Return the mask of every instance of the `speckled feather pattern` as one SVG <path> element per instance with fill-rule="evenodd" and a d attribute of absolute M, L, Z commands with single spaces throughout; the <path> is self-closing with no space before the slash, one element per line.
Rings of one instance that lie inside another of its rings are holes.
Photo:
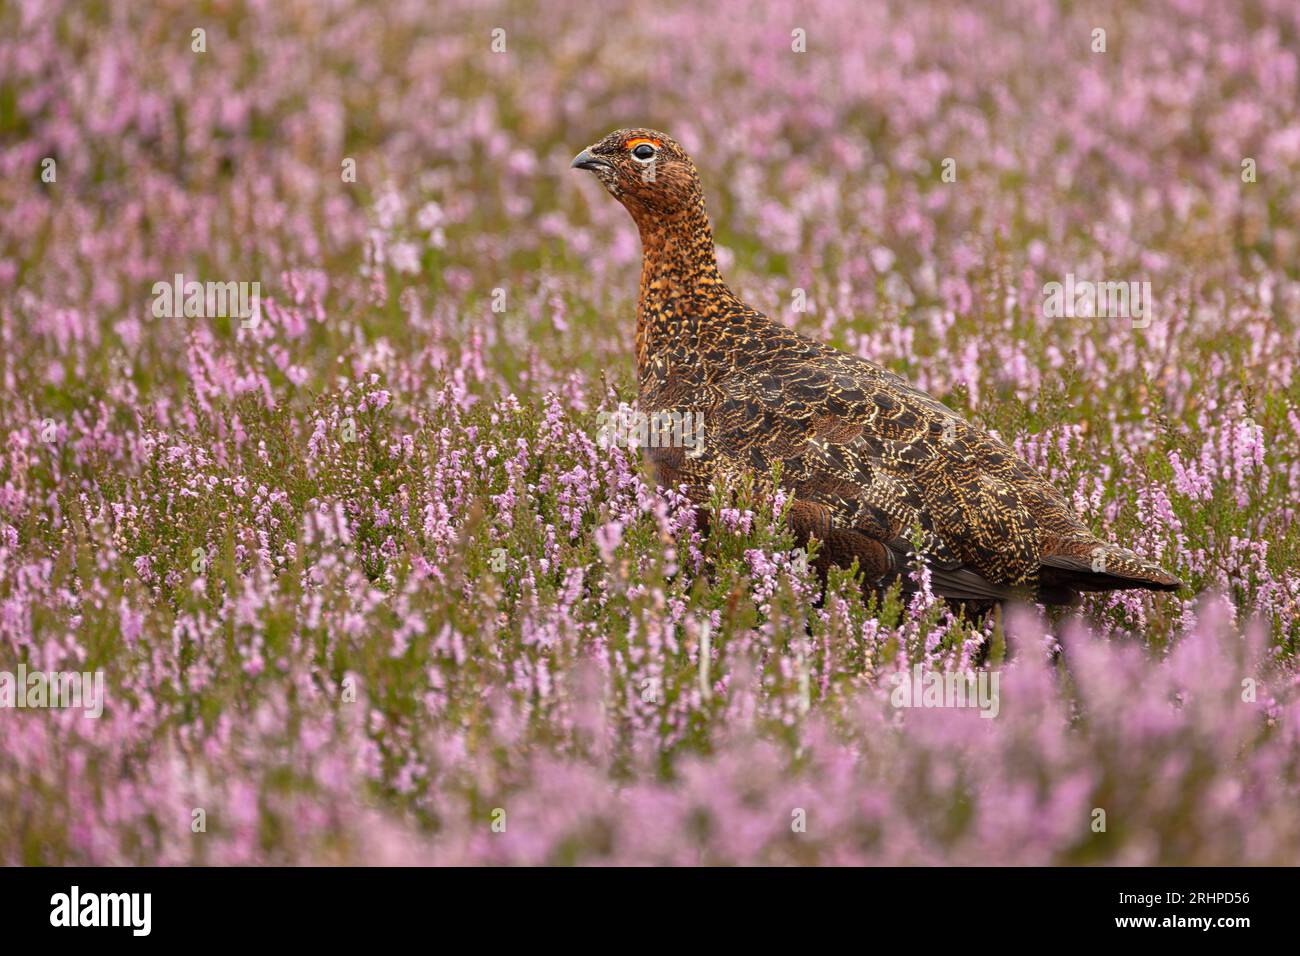
<path fill-rule="evenodd" d="M 868 585 L 880 586 L 905 577 L 913 537 L 919 534 L 936 593 L 959 600 L 988 601 L 1023 594 L 1049 603 L 1070 602 L 1078 591 L 1124 588 L 1177 589 L 1179 581 L 1132 552 L 1097 539 L 1073 512 L 1062 495 L 1011 449 L 889 370 L 799 334 L 743 303 L 720 277 L 698 172 L 684 150 L 667 135 L 652 130 L 632 129 L 613 132 L 579 156 L 632 215 L 640 231 L 644 251 L 635 340 L 641 411 L 695 412 L 704 422 L 703 449 L 646 448 L 660 485 L 684 486 L 695 501 L 706 502 L 711 482 L 748 475 L 770 493 L 768 478 L 779 462 L 780 485 L 794 497 L 789 516 L 797 539 L 821 541 L 820 566 L 857 562 Z M 628 146 L 654 143 L 652 164 L 636 158 Z"/>

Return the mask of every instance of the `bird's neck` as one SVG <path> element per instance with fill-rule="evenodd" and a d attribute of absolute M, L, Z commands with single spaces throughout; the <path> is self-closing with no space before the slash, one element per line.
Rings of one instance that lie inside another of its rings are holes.
<path fill-rule="evenodd" d="M 643 249 L 643 262 L 638 305 L 637 341 L 637 369 L 643 369 L 655 339 L 662 335 L 672 335 L 681 319 L 688 317 L 704 320 L 711 317 L 701 312 L 701 303 L 723 304 L 735 298 L 724 282 L 718 269 L 711 228 L 702 199 L 676 217 L 636 216 Z"/>

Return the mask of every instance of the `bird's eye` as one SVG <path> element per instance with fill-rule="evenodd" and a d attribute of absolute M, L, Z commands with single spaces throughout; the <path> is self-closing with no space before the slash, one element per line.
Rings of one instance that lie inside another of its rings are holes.
<path fill-rule="evenodd" d="M 654 158 L 656 152 L 654 147 L 647 143 L 643 143 L 632 149 L 632 155 L 637 159 L 641 161 L 648 161 Z"/>

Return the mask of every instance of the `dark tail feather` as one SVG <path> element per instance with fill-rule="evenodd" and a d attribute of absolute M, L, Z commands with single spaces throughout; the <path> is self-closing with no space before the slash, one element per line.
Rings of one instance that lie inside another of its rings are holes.
<path fill-rule="evenodd" d="M 1070 549 L 1076 553 L 1065 553 L 1046 556 L 1041 559 L 1040 587 L 1044 589 L 1067 589 L 1077 591 L 1103 591 L 1133 589 L 1169 592 L 1179 590 L 1183 585 L 1180 580 L 1128 550 L 1099 542 L 1087 542 Z M 1076 552 L 1086 548 L 1085 554 Z"/>

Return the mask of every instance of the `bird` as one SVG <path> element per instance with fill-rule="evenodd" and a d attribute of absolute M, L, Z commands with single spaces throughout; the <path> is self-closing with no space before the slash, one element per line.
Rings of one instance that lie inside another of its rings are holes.
<path fill-rule="evenodd" d="M 720 274 L 700 176 L 685 148 L 665 133 L 641 127 L 615 130 L 577 154 L 570 167 L 588 171 L 630 214 L 640 234 L 642 257 L 635 338 L 638 408 L 654 420 L 702 422 L 699 442 L 649 440 L 642 449 L 658 486 L 680 489 L 703 511 L 714 485 L 748 479 L 760 494 L 783 493 L 795 543 L 813 549 L 817 571 L 857 565 L 865 588 L 918 590 L 918 561 L 926 566 L 932 594 L 985 609 L 1016 598 L 1048 605 L 1077 603 L 1080 593 L 1132 589 L 1166 592 L 1181 589 L 1183 582 L 1136 553 L 1096 537 L 1055 487 L 1003 442 L 882 365 L 807 337 L 743 302 Z"/>

